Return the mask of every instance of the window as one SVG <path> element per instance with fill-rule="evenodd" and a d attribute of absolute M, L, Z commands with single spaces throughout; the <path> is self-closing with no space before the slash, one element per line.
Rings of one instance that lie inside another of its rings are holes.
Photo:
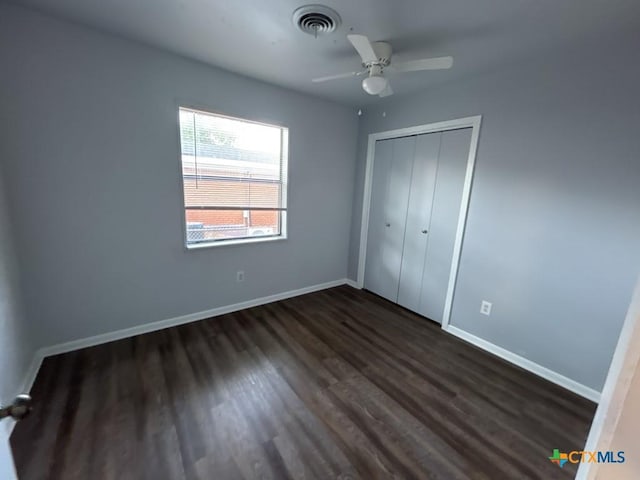
<path fill-rule="evenodd" d="M 288 129 L 282 127 L 257 123 L 180 107 L 179 114 L 187 247 L 222 244 L 241 239 L 269 239 L 286 237 L 286 188 Z"/>

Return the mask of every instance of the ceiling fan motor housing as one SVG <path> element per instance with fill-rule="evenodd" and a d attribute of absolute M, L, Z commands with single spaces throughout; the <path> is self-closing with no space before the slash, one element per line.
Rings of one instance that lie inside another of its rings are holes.
<path fill-rule="evenodd" d="M 368 67 L 374 65 L 378 65 L 384 67 L 389 65 L 391 60 L 392 52 L 392 48 L 390 44 L 386 42 L 372 42 L 372 46 L 375 53 L 378 59 L 377 63 L 363 64 L 363 66 Z"/>

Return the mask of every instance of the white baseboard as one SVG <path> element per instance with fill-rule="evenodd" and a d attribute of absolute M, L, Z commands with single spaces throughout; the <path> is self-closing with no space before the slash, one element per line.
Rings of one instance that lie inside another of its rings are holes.
<path fill-rule="evenodd" d="M 284 292 L 247 301 L 150 323 L 116 331 L 41 348 L 35 352 L 33 359 L 25 375 L 22 392 L 30 392 L 43 360 L 47 357 L 130 337 L 217 316 L 298 296 L 342 285 L 348 285 L 354 288 L 360 288 L 357 283 L 349 279 L 341 279 L 333 281 Z M 599 392 L 500 347 L 449 324 L 444 330 L 449 333 L 460 338 L 546 379 L 595 402 L 599 402 L 600 396 Z"/>
<path fill-rule="evenodd" d="M 42 362 L 45 357 L 43 354 L 43 348 L 35 351 L 31 362 L 25 374 L 20 392 L 30 392 L 42 363 Z"/>
<path fill-rule="evenodd" d="M 452 325 L 442 328 L 447 332 L 526 370 L 531 372 L 547 380 L 571 391 L 596 403 L 600 401 L 600 392 L 595 390 L 536 363 L 465 331 Z"/>
<path fill-rule="evenodd" d="M 356 281 L 350 279 L 346 279 L 345 282 L 345 284 L 353 288 L 357 289 L 361 289 L 361 288 Z"/>
<path fill-rule="evenodd" d="M 217 316 L 298 296 L 342 285 L 349 284 L 350 280 L 341 279 L 333 281 L 271 295 L 247 301 L 172 318 L 158 321 L 120 330 L 49 346 L 37 350 L 24 378 L 22 392 L 30 392 L 43 360 L 47 357 L 130 337 Z"/>
<path fill-rule="evenodd" d="M 47 347 L 41 349 L 42 358 L 102 344 L 134 336 L 213 317 L 298 296 L 346 284 L 346 278 L 284 292 L 242 302 L 163 320 L 145 324 L 129 328 L 72 341 Z"/>

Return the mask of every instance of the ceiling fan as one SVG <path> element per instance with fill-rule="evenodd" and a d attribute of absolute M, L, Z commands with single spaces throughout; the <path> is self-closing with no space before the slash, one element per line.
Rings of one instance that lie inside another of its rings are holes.
<path fill-rule="evenodd" d="M 391 64 L 392 48 L 388 42 L 372 42 L 364 35 L 349 34 L 347 37 L 362 59 L 363 70 L 316 78 L 311 81 L 318 83 L 338 79 L 367 75 L 362 82 L 362 87 L 366 93 L 383 97 L 393 94 L 389 81 L 384 75 L 385 71 L 396 73 L 429 70 L 450 69 L 453 64 L 453 58 L 449 56 L 415 60 Z"/>

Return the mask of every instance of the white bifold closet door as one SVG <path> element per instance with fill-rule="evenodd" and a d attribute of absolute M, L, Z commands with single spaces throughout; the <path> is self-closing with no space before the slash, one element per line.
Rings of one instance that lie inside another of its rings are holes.
<path fill-rule="evenodd" d="M 415 145 L 415 137 L 405 137 L 396 139 L 377 141 L 372 188 L 372 203 L 371 203 L 367 254 L 365 270 L 365 284 L 368 289 L 392 301 L 397 301 L 407 209 L 410 187 L 410 183 L 406 180 L 411 178 Z"/>
<path fill-rule="evenodd" d="M 462 129 L 380 141 L 376 142 L 365 271 L 365 288 L 433 320 L 441 323 L 449 281 L 471 137 L 471 128 Z"/>

